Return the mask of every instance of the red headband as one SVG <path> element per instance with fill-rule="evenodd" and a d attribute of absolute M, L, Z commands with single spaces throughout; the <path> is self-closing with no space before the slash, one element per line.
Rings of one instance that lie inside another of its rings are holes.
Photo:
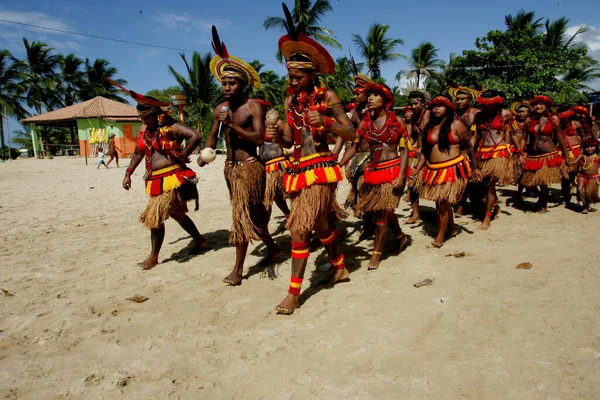
<path fill-rule="evenodd" d="M 455 110 L 455 107 L 453 103 L 447 98 L 443 96 L 437 96 L 430 101 L 428 105 L 428 108 L 432 108 L 435 106 L 440 105 L 444 106 L 453 110 Z"/>
<path fill-rule="evenodd" d="M 530 103 L 532 106 L 538 103 L 543 103 L 550 107 L 554 107 L 554 102 L 549 96 L 543 95 L 538 95 L 533 98 Z"/>
<path fill-rule="evenodd" d="M 575 113 L 580 113 L 584 114 L 588 116 L 590 115 L 590 113 L 589 109 L 583 106 L 579 105 L 575 106 L 570 109 Z"/>
<path fill-rule="evenodd" d="M 575 113 L 572 109 L 560 113 L 558 114 L 558 118 L 562 120 L 567 120 L 571 118 L 571 117 L 575 115 Z"/>
<path fill-rule="evenodd" d="M 486 106 L 502 105 L 506 99 L 500 96 L 496 96 L 494 97 L 488 98 L 478 97 L 476 101 L 479 105 Z"/>
<path fill-rule="evenodd" d="M 600 141 L 591 137 L 582 140 L 581 145 L 582 148 L 593 146 L 600 147 Z"/>
<path fill-rule="evenodd" d="M 394 98 L 393 94 L 390 89 L 383 85 L 375 83 L 370 83 L 366 85 L 365 89 L 367 93 L 376 93 L 380 95 L 386 102 L 386 107 L 392 107 L 394 103 Z"/>

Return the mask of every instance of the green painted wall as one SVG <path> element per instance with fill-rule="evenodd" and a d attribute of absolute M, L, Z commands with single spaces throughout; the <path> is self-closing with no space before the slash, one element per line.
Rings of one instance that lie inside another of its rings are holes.
<path fill-rule="evenodd" d="M 123 138 L 123 125 L 131 125 L 133 130 L 133 137 L 137 138 L 137 136 L 141 126 L 141 122 L 121 122 L 107 121 L 97 118 L 91 118 L 87 119 L 78 119 L 77 122 L 78 134 L 79 140 L 89 140 L 92 128 L 99 129 L 107 129 L 106 142 L 109 136 L 114 133 L 117 138 Z"/>

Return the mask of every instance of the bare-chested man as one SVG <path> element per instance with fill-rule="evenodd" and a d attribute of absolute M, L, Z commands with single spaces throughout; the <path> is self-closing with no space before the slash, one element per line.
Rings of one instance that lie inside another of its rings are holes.
<path fill-rule="evenodd" d="M 532 110 L 529 101 L 516 101 L 511 107 L 511 112 L 513 117 L 508 123 L 513 139 L 514 137 L 511 149 L 513 153 L 513 161 L 515 180 L 517 183 L 517 192 L 513 200 L 515 204 L 522 203 L 523 199 L 522 194 L 524 187 L 520 182 L 522 171 L 522 159 L 520 156 L 523 154 L 525 146 L 526 132 L 527 128 L 525 124 Z"/>
<path fill-rule="evenodd" d="M 327 137 L 331 132 L 349 142 L 355 139 L 355 129 L 346 114 L 339 98 L 335 92 L 327 89 L 319 84 L 317 73 L 332 74 L 336 66 L 326 49 L 293 26 L 288 26 L 288 34 L 279 39 L 279 49 L 286 60 L 290 89 L 294 93 L 285 100 L 286 120 L 282 130 L 273 125 L 267 127 L 268 138 L 284 147 L 294 146 L 291 164 L 284 178 L 284 184 L 291 200 L 291 212 L 287 226 L 290 231 L 292 242 L 292 274 L 287 296 L 275 309 L 280 314 L 291 314 L 299 305 L 299 297 L 309 252 L 309 242 L 311 234 L 314 230 L 326 249 L 335 272 L 328 283 L 333 284 L 347 278 L 349 274 L 337 241 L 338 234 L 333 225 L 336 220 L 345 217 L 345 213 L 338 204 L 335 195 L 338 182 L 342 179 L 341 169 L 327 145 Z M 284 3 L 284 11 L 289 21 L 294 20 Z"/>
<path fill-rule="evenodd" d="M 229 55 L 220 40 L 213 25 L 213 47 L 217 55 L 211 60 L 211 72 L 220 81 L 225 100 L 215 108 L 213 124 L 204 148 L 214 148 L 220 134 L 226 139 L 227 155 L 224 172 L 230 195 L 233 222 L 229 242 L 236 246 L 236 260 L 232 272 L 222 281 L 233 286 L 242 284 L 243 266 L 249 242 L 260 238 L 265 244 L 268 252 L 266 260 L 269 261 L 279 256 L 280 252 L 268 231 L 268 212 L 263 202 L 265 186 L 265 169 L 257 154 L 257 147 L 263 143 L 265 114 L 263 105 L 255 99 L 248 99 L 249 87 L 260 87 L 260 79 L 257 72 L 248 63 Z M 206 164 L 201 155 L 197 161 L 201 167 Z"/>
<path fill-rule="evenodd" d="M 131 176 L 139 164 L 145 159 L 146 172 L 143 177 L 146 182 L 146 193 L 151 197 L 139 220 L 151 231 L 151 252 L 147 259 L 138 264 L 145 270 L 151 269 L 159 263 L 158 257 L 165 235 L 165 220 L 171 217 L 194 239 L 195 243 L 192 253 L 198 253 L 207 244 L 191 219 L 187 215 L 187 201 L 197 199 L 198 192 L 196 186 L 197 180 L 195 172 L 187 167 L 186 163 L 190 162 L 189 157 L 201 141 L 200 133 L 170 117 L 162 108 L 171 105 L 149 97 L 130 91 L 113 81 L 109 81 L 130 95 L 138 103 L 137 110 L 143 124 L 134 153 L 126 170 L 122 185 L 124 189 L 129 190 L 131 186 Z M 181 144 L 186 140 L 185 147 Z"/>

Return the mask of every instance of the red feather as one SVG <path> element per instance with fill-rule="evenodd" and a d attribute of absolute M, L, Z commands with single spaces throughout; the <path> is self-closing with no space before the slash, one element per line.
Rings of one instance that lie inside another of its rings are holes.
<path fill-rule="evenodd" d="M 229 55 L 226 47 L 224 43 L 225 42 L 221 42 L 222 49 L 223 53 L 222 58 L 229 58 Z"/>

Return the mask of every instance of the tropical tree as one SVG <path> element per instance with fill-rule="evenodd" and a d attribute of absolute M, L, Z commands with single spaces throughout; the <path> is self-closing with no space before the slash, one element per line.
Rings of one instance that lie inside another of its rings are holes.
<path fill-rule="evenodd" d="M 545 23 L 546 32 L 544 36 L 544 45 L 551 47 L 563 47 L 580 46 L 582 45 L 575 42 L 576 37 L 583 33 L 587 32 L 591 29 L 586 26 L 579 27 L 575 33 L 568 39 L 566 33 L 570 20 L 565 17 L 560 18 L 551 22 L 547 19 Z"/>
<path fill-rule="evenodd" d="M 443 66 L 443 61 L 437 58 L 438 49 L 430 42 L 423 42 L 411 51 L 411 55 L 407 60 L 409 64 L 409 68 L 401 71 L 396 75 L 396 80 L 400 81 L 403 76 L 409 79 L 415 79 L 416 87 L 420 87 L 421 83 L 426 83 L 430 78 L 439 76 L 439 68 Z M 421 80 L 423 77 L 423 82 Z"/>
<path fill-rule="evenodd" d="M 68 54 L 67 56 L 59 55 L 58 63 L 61 82 L 61 90 L 63 98 L 62 102 L 64 106 L 68 106 L 72 105 L 79 100 L 79 92 L 86 82 L 86 75 L 82 69 L 83 61 L 73 54 Z"/>
<path fill-rule="evenodd" d="M 79 92 L 79 97 L 82 102 L 93 98 L 97 96 L 101 96 L 112 100 L 127 103 L 123 96 L 123 92 L 117 87 L 110 83 L 107 79 L 108 78 L 124 86 L 128 85 L 126 80 L 115 78 L 118 72 L 116 68 L 110 65 L 108 61 L 102 58 L 96 59 L 93 63 L 86 57 L 85 64 L 85 81 Z"/>
<path fill-rule="evenodd" d="M 165 89 L 153 89 L 147 92 L 146 95 L 153 97 L 161 101 L 167 102 L 171 102 L 171 96 L 181 94 L 181 88 L 175 85 L 169 87 Z"/>
<path fill-rule="evenodd" d="M 538 28 L 539 20 L 534 20 L 533 13 L 519 12 L 522 17 L 509 19 L 512 24 L 506 31 L 491 30 L 485 37 L 475 39 L 476 50 L 463 51 L 462 55 L 456 58 L 454 67 L 447 72 L 447 79 L 452 82 L 468 85 L 480 84 L 484 88 L 499 90 L 505 92 L 508 98 L 529 98 L 537 94 L 548 94 L 559 104 L 566 104 L 577 101 L 585 101 L 585 97 L 580 91 L 598 74 L 597 65 L 587 54 L 588 50 L 585 46 L 575 43 L 572 39 L 565 36 L 566 25 L 565 20 L 560 19 L 555 23 L 547 23 L 547 32 L 540 32 Z"/>
<path fill-rule="evenodd" d="M 350 60 L 346 57 L 341 57 L 336 59 L 335 66 L 335 70 L 333 74 L 323 77 L 324 81 L 328 88 L 335 91 L 342 101 L 342 103 L 347 104 L 352 100 L 353 94 L 353 72 Z"/>
<path fill-rule="evenodd" d="M 26 130 L 19 129 L 12 132 L 12 142 L 20 147 L 17 148 L 26 148 L 32 151 L 33 147 L 31 133 Z"/>
<path fill-rule="evenodd" d="M 26 88 L 22 85 L 23 79 L 23 63 L 15 59 L 7 49 L 0 51 L 0 148 L 4 150 L 4 117 L 13 116 L 20 118 L 26 117 L 27 113 L 23 106 L 23 98 L 21 97 Z M 2 157 L 4 160 L 4 153 Z"/>
<path fill-rule="evenodd" d="M 317 0 L 313 2 L 312 0 L 295 0 L 292 15 L 295 25 L 303 24 L 305 33 L 320 43 L 341 49 L 342 47 L 336 39 L 335 34 L 329 29 L 318 26 L 325 14 L 333 10 L 329 0 Z M 290 31 L 287 20 L 282 17 L 275 16 L 273 17 L 268 17 L 264 20 L 263 25 L 264 29 L 268 30 L 272 28 L 279 28 L 285 31 Z M 278 51 L 277 56 L 278 60 L 282 61 L 281 55 Z"/>
<path fill-rule="evenodd" d="M 507 31 L 512 32 L 516 32 L 523 33 L 530 37 L 534 37 L 542 26 L 541 21 L 544 19 L 542 18 L 535 20 L 535 12 L 527 12 L 522 9 L 517 12 L 518 13 L 514 16 L 511 14 L 505 16 L 505 24 Z"/>
<path fill-rule="evenodd" d="M 436 96 L 443 95 L 447 95 L 450 85 L 457 82 L 451 82 L 448 77 L 450 72 L 456 66 L 456 62 L 458 55 L 455 53 L 451 53 L 449 57 L 448 63 L 440 61 L 439 73 L 433 75 L 428 78 L 425 86 L 425 90 L 430 94 L 432 98 Z"/>
<path fill-rule="evenodd" d="M 372 78 L 376 79 L 380 78 L 381 72 L 380 68 L 381 64 L 390 61 L 400 58 L 400 54 L 394 52 L 396 45 L 403 45 L 403 40 L 399 39 L 387 38 L 386 36 L 389 26 L 375 23 L 370 28 L 364 40 L 360 35 L 353 34 L 353 41 L 357 48 L 360 55 L 365 59 L 367 66 Z"/>
<path fill-rule="evenodd" d="M 54 48 L 49 46 L 44 43 L 34 41 L 30 43 L 25 37 L 23 40 L 26 52 L 25 58 L 23 61 L 23 66 L 24 78 L 22 82 L 25 88 L 24 96 L 26 104 L 37 112 L 37 114 L 41 114 L 43 110 L 51 111 L 62 104 L 60 96 L 59 86 L 60 80 L 57 72 L 59 68 L 59 56 L 54 53 Z"/>
<path fill-rule="evenodd" d="M 187 75 L 183 75 L 178 72 L 170 65 L 168 66 L 170 72 L 176 80 L 183 94 L 187 96 L 189 106 L 187 110 L 188 117 L 192 126 L 197 126 L 197 130 L 205 134 L 210 126 L 212 108 L 220 98 L 215 79 L 210 70 L 210 62 L 213 56 L 210 52 L 202 56 L 195 51 L 192 56 L 191 66 L 183 52 L 179 54 L 185 65 Z"/>

